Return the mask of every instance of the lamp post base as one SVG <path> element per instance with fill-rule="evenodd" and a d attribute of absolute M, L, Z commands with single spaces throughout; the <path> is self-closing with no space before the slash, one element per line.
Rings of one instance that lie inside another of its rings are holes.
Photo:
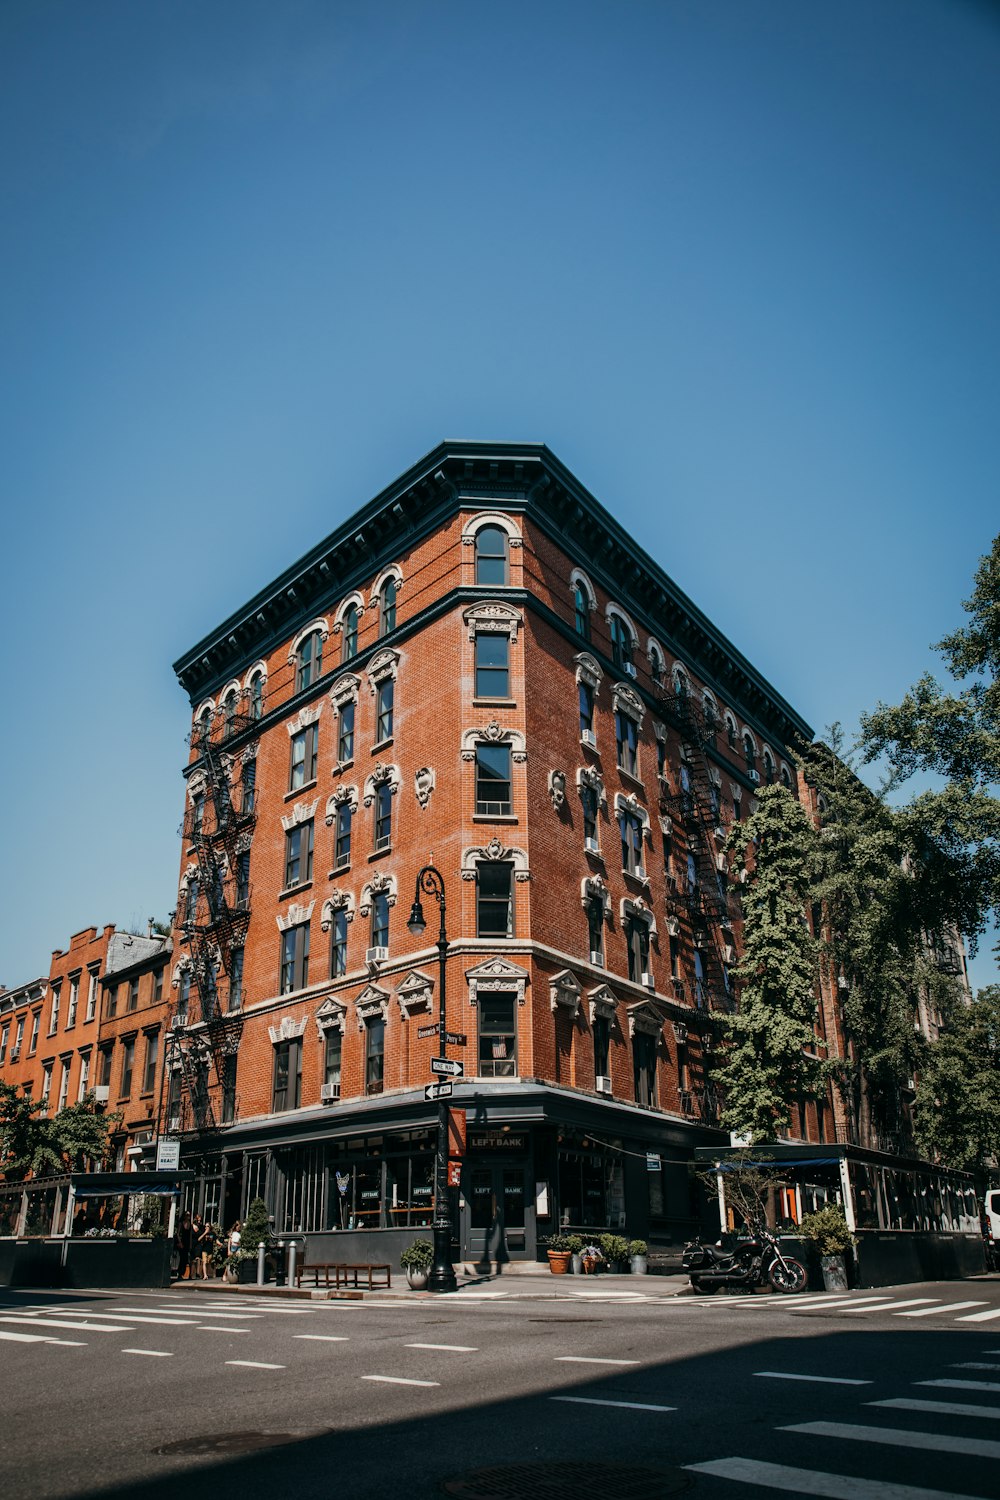
<path fill-rule="evenodd" d="M 428 1289 L 433 1292 L 445 1293 L 457 1291 L 457 1279 L 451 1259 L 451 1227 L 449 1223 L 433 1225 L 434 1258 L 428 1281 Z"/>

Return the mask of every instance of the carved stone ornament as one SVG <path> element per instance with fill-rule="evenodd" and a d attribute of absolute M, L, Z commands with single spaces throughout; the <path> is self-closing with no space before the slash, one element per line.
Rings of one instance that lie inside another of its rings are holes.
<path fill-rule="evenodd" d="M 179 960 L 177 964 L 173 967 L 171 982 L 171 988 L 178 989 L 183 975 L 192 971 L 192 963 L 189 955 L 185 954 Z"/>
<path fill-rule="evenodd" d="M 320 1041 L 325 1041 L 327 1034 L 332 1031 L 338 1031 L 343 1035 L 345 1028 L 347 1009 L 346 1005 L 330 996 L 319 1007 L 314 1018 Z"/>
<path fill-rule="evenodd" d="M 396 902 L 396 886 L 395 877 L 377 872 L 363 888 L 358 910 L 361 915 L 368 917 L 374 897 L 381 894 L 385 894 L 387 899 L 387 905 L 392 908 Z"/>
<path fill-rule="evenodd" d="M 485 846 L 463 849 L 461 875 L 463 881 L 474 881 L 476 877 L 476 865 L 480 862 L 510 861 L 513 865 L 515 882 L 525 882 L 531 879 L 525 850 L 515 847 L 505 848 L 500 840 L 495 837 Z"/>
<path fill-rule="evenodd" d="M 507 744 L 511 746 L 512 762 L 519 764 L 525 762 L 527 758 L 525 736 L 521 731 L 514 729 L 504 729 L 497 720 L 493 720 L 483 728 L 463 731 L 461 739 L 461 759 L 466 762 L 474 761 L 476 752 L 475 748 L 477 743 Z"/>
<path fill-rule="evenodd" d="M 645 709 L 641 699 L 638 694 L 629 684 L 622 682 L 616 682 L 612 688 L 612 705 L 615 712 L 621 711 L 634 720 L 638 727 L 642 727 L 645 714 Z"/>
<path fill-rule="evenodd" d="M 336 891 L 324 902 L 321 912 L 321 927 L 324 932 L 328 932 L 332 925 L 335 914 L 339 911 L 345 911 L 347 923 L 353 922 L 353 910 L 349 893 L 342 891 Z"/>
<path fill-rule="evenodd" d="M 466 971 L 470 1002 L 474 1007 L 478 1002 L 478 993 L 513 991 L 516 995 L 518 1006 L 525 1005 L 525 992 L 529 977 L 527 971 L 502 958 L 492 958 Z"/>
<path fill-rule="evenodd" d="M 395 679 L 400 658 L 398 652 L 386 648 L 376 654 L 369 664 L 367 670 L 371 695 L 375 695 L 380 684 L 389 679 Z"/>
<path fill-rule="evenodd" d="M 287 1015 L 282 1017 L 279 1026 L 269 1026 L 268 1031 L 272 1043 L 277 1044 L 302 1037 L 307 1029 L 308 1017 L 304 1016 L 298 1021 Z"/>
<path fill-rule="evenodd" d="M 635 898 L 624 898 L 621 902 L 620 912 L 623 923 L 633 918 L 642 922 L 646 925 L 651 935 L 656 935 L 657 931 L 655 914 L 649 903 L 640 896 Z"/>
<path fill-rule="evenodd" d="M 344 627 L 344 622 L 351 605 L 356 608 L 359 621 L 364 616 L 366 608 L 365 602 L 361 594 L 356 592 L 343 601 L 338 612 L 338 616 L 333 627 L 334 634 L 342 634 Z"/>
<path fill-rule="evenodd" d="M 742 798 L 743 788 L 738 784 L 730 783 L 729 786 L 731 796 L 734 801 L 738 801 Z"/>
<path fill-rule="evenodd" d="M 322 699 L 319 702 L 303 707 L 298 713 L 286 722 L 286 729 L 290 737 L 317 721 L 320 715 L 322 707 Z"/>
<path fill-rule="evenodd" d="M 576 778 L 578 789 L 589 788 L 596 793 L 599 807 L 605 808 L 607 803 L 606 791 L 603 777 L 600 771 L 593 767 L 585 766 L 577 769 Z"/>
<path fill-rule="evenodd" d="M 636 818 L 641 825 L 644 838 L 648 840 L 651 839 L 651 833 L 649 816 L 647 810 L 643 807 L 635 793 L 626 796 L 619 792 L 615 797 L 615 813 L 622 811 Z"/>
<path fill-rule="evenodd" d="M 591 1026 L 596 1018 L 600 1018 L 613 1022 L 616 1016 L 617 998 L 607 985 L 601 984 L 588 992 L 588 1009 Z"/>
<path fill-rule="evenodd" d="M 665 724 L 655 718 L 651 720 L 651 725 L 655 739 L 661 743 L 665 743 L 667 739 L 667 730 Z"/>
<path fill-rule="evenodd" d="M 416 771 L 414 777 L 414 787 L 416 798 L 421 808 L 426 808 L 436 785 L 436 777 L 435 772 L 432 768 L 424 766 Z"/>
<path fill-rule="evenodd" d="M 287 833 L 297 826 L 313 818 L 319 799 L 315 799 L 310 803 L 301 802 L 295 804 L 290 814 L 283 815 L 281 819 L 283 828 Z"/>
<path fill-rule="evenodd" d="M 204 770 L 196 770 L 190 777 L 187 784 L 187 793 L 189 801 L 193 804 L 199 796 L 204 796 L 206 791 L 208 778 Z"/>
<path fill-rule="evenodd" d="M 524 618 L 518 609 L 501 601 L 491 600 L 477 603 L 466 608 L 463 612 L 463 619 L 468 628 L 469 639 L 474 640 L 476 634 L 491 633 L 508 634 L 512 644 L 516 644 L 518 629 Z"/>
<path fill-rule="evenodd" d="M 369 983 L 357 998 L 355 1003 L 357 1022 L 359 1031 L 363 1031 L 367 1023 L 373 1020 L 380 1020 L 387 1023 L 390 998 L 389 993 L 376 985 Z"/>
<path fill-rule="evenodd" d="M 357 702 L 360 688 L 360 678 L 352 673 L 343 673 L 333 683 L 329 691 L 328 696 L 333 712 L 338 713 L 348 704 Z"/>
<path fill-rule="evenodd" d="M 718 767 L 709 767 L 709 776 L 711 781 L 716 787 L 721 789 L 722 783 L 722 774 Z"/>
<path fill-rule="evenodd" d="M 582 652 L 575 655 L 574 660 L 576 667 L 576 681 L 584 683 L 591 688 L 596 697 L 602 677 L 602 671 L 597 661 L 590 653 Z"/>
<path fill-rule="evenodd" d="M 668 915 L 666 924 L 668 935 L 677 938 L 680 934 L 680 923 L 678 918 L 674 915 Z"/>
<path fill-rule="evenodd" d="M 570 1011 L 574 1020 L 579 1016 L 581 1001 L 581 986 L 572 973 L 568 970 L 563 970 L 551 977 L 549 981 L 550 1004 L 554 1014 L 561 1006 Z"/>
<path fill-rule="evenodd" d="M 433 995 L 433 981 L 421 971 L 416 969 L 411 971 L 399 985 L 396 993 L 402 1016 L 407 1020 L 416 1011 L 429 1011 Z"/>
<path fill-rule="evenodd" d="M 309 903 L 308 907 L 292 902 L 286 914 L 276 916 L 276 922 L 279 930 L 283 932 L 297 925 L 310 921 L 315 905 L 315 899 Z"/>
<path fill-rule="evenodd" d="M 328 799 L 325 817 L 326 826 L 331 826 L 336 819 L 338 808 L 345 803 L 349 804 L 352 811 L 356 811 L 358 806 L 358 789 L 356 785 L 340 783 Z"/>
<path fill-rule="evenodd" d="M 237 854 L 242 854 L 249 851 L 252 843 L 252 830 L 247 829 L 241 832 L 236 841 L 235 850 Z"/>
<path fill-rule="evenodd" d="M 289 664 L 294 663 L 297 654 L 303 642 L 311 635 L 319 633 L 322 642 L 327 641 L 329 634 L 329 627 L 326 618 L 317 618 L 298 633 L 290 647 L 287 660 Z"/>
<path fill-rule="evenodd" d="M 484 526 L 495 525 L 506 533 L 510 549 L 522 547 L 522 538 L 514 522 L 505 513 L 494 511 L 479 512 L 468 519 L 463 529 L 462 540 L 463 546 L 472 547 L 475 543 L 477 534 Z"/>
<path fill-rule="evenodd" d="M 550 770 L 548 774 L 548 789 L 553 808 L 558 811 L 565 805 L 567 779 L 565 772 L 558 770 Z"/>
<path fill-rule="evenodd" d="M 637 1033 L 658 1038 L 662 1036 L 663 1023 L 658 1013 L 647 1002 L 641 1001 L 628 1007 L 628 1029 L 630 1037 L 634 1037 Z"/>
<path fill-rule="evenodd" d="M 382 784 L 387 784 L 392 794 L 397 792 L 400 781 L 400 773 L 397 765 L 377 762 L 373 771 L 366 781 L 364 787 L 364 804 L 366 808 L 371 806 L 374 802 L 377 790 Z"/>
<path fill-rule="evenodd" d="M 611 896 L 604 879 L 600 874 L 590 877 L 585 877 L 581 883 L 581 903 L 585 909 L 589 908 L 590 902 L 595 899 L 600 900 L 606 917 L 610 916 L 611 906 Z"/>

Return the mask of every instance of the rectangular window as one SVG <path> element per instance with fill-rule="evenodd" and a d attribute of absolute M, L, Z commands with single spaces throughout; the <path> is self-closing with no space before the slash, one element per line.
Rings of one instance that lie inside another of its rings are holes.
<path fill-rule="evenodd" d="M 593 786 L 585 784 L 581 788 L 581 797 L 583 824 L 583 830 L 585 841 L 597 844 L 599 805 L 599 800 L 597 791 Z"/>
<path fill-rule="evenodd" d="M 637 815 L 624 811 L 620 811 L 618 817 L 621 835 L 622 867 L 626 872 L 640 877 L 643 873 L 642 852 L 643 829 L 641 822 Z"/>
<path fill-rule="evenodd" d="M 346 869 L 350 865 L 351 847 L 352 808 L 350 803 L 344 802 L 339 804 L 337 811 L 334 858 L 334 870 Z"/>
<path fill-rule="evenodd" d="M 18 1019 L 14 1046 L 13 1051 L 19 1053 L 22 1045 L 24 1028 L 25 1023 L 23 1017 Z"/>
<path fill-rule="evenodd" d="M 475 637 L 475 697 L 480 698 L 508 698 L 510 694 L 509 650 L 511 641 L 506 633 L 477 633 Z"/>
<path fill-rule="evenodd" d="M 656 1037 L 638 1032 L 633 1037 L 634 1095 L 636 1103 L 650 1107 L 656 1107 Z"/>
<path fill-rule="evenodd" d="M 649 931 L 646 923 L 635 917 L 630 917 L 627 922 L 626 931 L 628 950 L 628 971 L 629 979 L 637 983 L 642 981 L 643 975 L 648 973 L 649 953 Z"/>
<path fill-rule="evenodd" d="M 66 1028 L 69 1029 L 76 1025 L 79 997 L 79 977 L 73 977 L 70 982 L 69 998 L 67 1010 Z"/>
<path fill-rule="evenodd" d="M 108 987 L 107 994 L 107 999 L 106 1012 L 107 1018 L 112 1019 L 117 1015 L 118 999 L 118 984 L 112 984 Z"/>
<path fill-rule="evenodd" d="M 589 949 L 592 962 L 604 964 L 604 909 L 603 900 L 598 896 L 592 896 L 588 899 L 587 908 Z"/>
<path fill-rule="evenodd" d="M 479 1077 L 512 1077 L 517 1075 L 515 1012 L 516 999 L 512 993 L 479 993 L 477 1006 L 479 1039 Z"/>
<path fill-rule="evenodd" d="M 98 1082 L 98 1086 L 105 1087 L 110 1086 L 112 1070 L 112 1063 L 113 1055 L 111 1046 L 101 1047 Z"/>
<path fill-rule="evenodd" d="M 70 1077 L 71 1062 L 68 1060 L 61 1060 L 61 1074 L 59 1091 L 57 1105 L 57 1110 L 61 1110 L 66 1107 L 68 1100 Z"/>
<path fill-rule="evenodd" d="M 301 1039 L 296 1038 L 275 1044 L 274 1053 L 272 1112 L 279 1112 L 299 1107 L 301 1094 Z"/>
<path fill-rule="evenodd" d="M 4 1025 L 0 1034 L 0 1065 L 6 1060 L 10 1028 L 9 1023 Z"/>
<path fill-rule="evenodd" d="M 256 768 L 256 758 L 252 758 L 243 763 L 241 782 L 242 804 L 242 812 L 244 816 L 251 814 L 255 808 Z"/>
<path fill-rule="evenodd" d="M 189 924 L 195 922 L 200 889 L 200 882 L 195 876 L 188 880 L 186 890 L 185 913 L 185 922 Z"/>
<path fill-rule="evenodd" d="M 351 762 L 354 757 L 355 717 L 356 708 L 354 702 L 348 702 L 340 707 L 338 742 L 338 761 L 343 764 Z"/>
<path fill-rule="evenodd" d="M 384 1083 L 385 1039 L 385 1022 L 378 1018 L 368 1021 L 366 1028 L 365 1078 L 366 1094 L 382 1094 Z"/>
<path fill-rule="evenodd" d="M 228 1009 L 232 1011 L 239 1010 L 242 1004 L 243 990 L 244 950 L 242 946 L 231 949 Z"/>
<path fill-rule="evenodd" d="M 89 1051 L 81 1054 L 80 1073 L 77 1098 L 78 1102 L 83 1099 L 89 1088 L 90 1064 L 91 1060 Z"/>
<path fill-rule="evenodd" d="M 347 944 L 348 930 L 347 911 L 343 909 L 333 911 L 330 929 L 331 940 L 330 957 L 330 978 L 342 977 L 347 972 Z"/>
<path fill-rule="evenodd" d="M 33 1012 L 31 1035 L 29 1045 L 29 1055 L 36 1051 L 39 1037 L 41 1013 L 40 1011 Z"/>
<path fill-rule="evenodd" d="M 90 970 L 88 976 L 88 994 L 85 1018 L 87 1022 L 91 1021 L 95 1018 L 97 1006 L 98 982 L 98 970 Z"/>
<path fill-rule="evenodd" d="M 328 1088 L 334 1090 L 334 1097 L 340 1098 L 342 1059 L 342 1046 L 343 1040 L 342 1033 L 335 1029 L 330 1029 L 325 1034 L 324 1057 L 324 1082 Z"/>
<path fill-rule="evenodd" d="M 142 1086 L 142 1091 L 145 1095 L 154 1091 L 159 1046 L 159 1036 L 156 1032 L 146 1036 L 145 1059 Z"/>
<path fill-rule="evenodd" d="M 610 1021 L 607 1016 L 595 1015 L 592 1026 L 594 1050 L 595 1074 L 599 1077 L 609 1077 Z"/>
<path fill-rule="evenodd" d="M 231 1124 L 236 1120 L 237 1104 L 237 1097 L 236 1088 L 238 1059 L 236 1053 L 229 1053 L 223 1058 L 222 1077 L 222 1125 Z"/>
<path fill-rule="evenodd" d="M 50 1097 L 52 1080 L 53 1065 L 50 1061 L 43 1066 L 43 1074 L 41 1098 L 43 1105 L 47 1105 Z"/>
<path fill-rule="evenodd" d="M 656 743 L 657 759 L 657 775 L 663 779 L 666 775 L 667 760 L 666 753 L 667 748 L 665 739 L 657 739 Z"/>
<path fill-rule="evenodd" d="M 139 981 L 138 977 L 134 977 L 129 981 L 127 1003 L 127 1010 L 132 1011 L 136 1010 L 138 1006 L 139 996 Z"/>
<path fill-rule="evenodd" d="M 388 896 L 385 891 L 375 893 L 372 901 L 371 916 L 371 947 L 389 948 L 389 907 Z"/>
<path fill-rule="evenodd" d="M 669 948 L 670 970 L 672 978 L 676 979 L 680 977 L 680 941 L 677 936 L 669 935 Z"/>
<path fill-rule="evenodd" d="M 312 880 L 313 865 L 314 821 L 310 819 L 286 831 L 285 866 L 284 888 L 288 889 Z"/>
<path fill-rule="evenodd" d="M 632 776 L 638 776 L 638 728 L 636 723 L 630 716 L 619 709 L 615 714 L 617 754 L 617 763 L 619 768 Z"/>
<path fill-rule="evenodd" d="M 377 691 L 376 710 L 376 745 L 393 738 L 394 682 L 390 677 L 379 684 Z"/>
<path fill-rule="evenodd" d="M 302 923 L 285 930 L 281 936 L 280 994 L 286 994 L 305 987 L 308 982 L 309 938 L 310 931 L 308 923 Z"/>
<path fill-rule="evenodd" d="M 481 861 L 476 867 L 477 897 L 477 937 L 505 938 L 513 937 L 513 865 L 500 861 Z"/>
<path fill-rule="evenodd" d="M 134 1064 L 135 1044 L 134 1037 L 123 1042 L 122 1066 L 121 1075 L 120 1098 L 127 1098 L 131 1096 L 132 1075 Z"/>
<path fill-rule="evenodd" d="M 245 908 L 249 901 L 250 887 L 249 877 L 250 873 L 250 851 L 244 851 L 238 855 L 236 871 L 236 895 L 237 905 L 241 908 Z"/>
<path fill-rule="evenodd" d="M 506 816 L 512 812 L 511 789 L 511 753 L 509 745 L 481 744 L 476 745 L 476 814 L 490 816 Z"/>
<path fill-rule="evenodd" d="M 289 790 L 298 790 L 316 780 L 316 770 L 318 735 L 318 724 L 311 724 L 291 737 L 291 756 Z"/>
<path fill-rule="evenodd" d="M 374 851 L 380 851 L 387 849 L 391 846 L 391 829 L 392 789 L 390 784 L 383 782 L 377 787 L 375 802 L 374 825 Z"/>
<path fill-rule="evenodd" d="M 181 971 L 179 986 L 177 1009 L 177 1016 L 182 1024 L 186 1024 L 188 1015 L 191 985 L 191 972 L 186 968 Z"/>
<path fill-rule="evenodd" d="M 161 967 L 154 972 L 152 982 L 152 1003 L 157 1004 L 161 1002 L 163 998 L 164 968 Z"/>
<path fill-rule="evenodd" d="M 194 797 L 192 802 L 190 822 L 190 836 L 193 841 L 201 836 L 203 829 L 205 799 L 203 793 Z"/>
<path fill-rule="evenodd" d="M 705 965 L 702 953 L 696 948 L 693 953 L 694 982 L 695 992 L 695 1002 L 697 1007 L 704 1008 L 707 1000 L 705 977 Z"/>
<path fill-rule="evenodd" d="M 578 685 L 580 732 L 581 737 L 593 735 L 594 710 L 594 696 L 592 687 L 584 681 L 580 681 Z"/>
<path fill-rule="evenodd" d="M 53 1034 L 57 1029 L 58 1025 L 61 997 L 61 985 L 54 985 L 52 991 L 52 995 L 49 1028 L 49 1035 Z"/>

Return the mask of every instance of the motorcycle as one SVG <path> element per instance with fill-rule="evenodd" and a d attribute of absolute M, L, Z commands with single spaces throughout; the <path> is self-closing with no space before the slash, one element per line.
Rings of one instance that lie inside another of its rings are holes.
<path fill-rule="evenodd" d="M 681 1267 L 689 1274 L 692 1286 L 697 1291 L 710 1294 L 723 1287 L 758 1287 L 767 1283 L 776 1291 L 788 1294 L 804 1291 L 807 1283 L 807 1272 L 798 1260 L 782 1253 L 777 1239 L 766 1225 L 758 1224 L 738 1235 L 731 1251 L 723 1248 L 721 1241 L 713 1245 L 697 1240 L 685 1244 Z"/>

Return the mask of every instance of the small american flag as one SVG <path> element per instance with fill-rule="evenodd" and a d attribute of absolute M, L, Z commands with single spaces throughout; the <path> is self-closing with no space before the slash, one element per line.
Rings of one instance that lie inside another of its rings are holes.
<path fill-rule="evenodd" d="M 505 1060 L 507 1056 L 507 1043 L 505 1038 L 498 1040 L 494 1040 L 492 1044 L 492 1056 L 494 1060 Z"/>

